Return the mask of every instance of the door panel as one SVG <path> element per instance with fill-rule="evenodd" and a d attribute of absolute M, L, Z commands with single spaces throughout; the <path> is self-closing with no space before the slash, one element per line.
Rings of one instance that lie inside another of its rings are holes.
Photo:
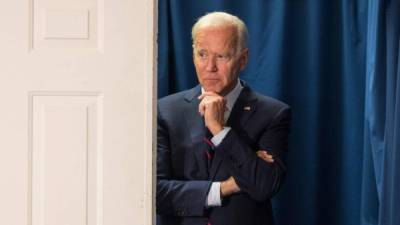
<path fill-rule="evenodd" d="M 15 225 L 133 225 L 152 224 L 153 143 L 154 73 L 153 69 L 154 45 L 154 1 L 107 0 L 10 0 L 0 3 L 0 100 L 1 104 L 0 117 L 0 224 Z"/>

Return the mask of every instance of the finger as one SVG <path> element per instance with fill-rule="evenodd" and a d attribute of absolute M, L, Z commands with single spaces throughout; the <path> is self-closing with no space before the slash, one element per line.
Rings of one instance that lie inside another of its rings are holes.
<path fill-rule="evenodd" d="M 271 155 L 265 154 L 264 157 L 268 159 L 273 159 L 273 156 Z"/>
<path fill-rule="evenodd" d="M 265 158 L 266 157 L 270 159 L 272 159 L 275 158 L 271 155 L 266 154 Z"/>
<path fill-rule="evenodd" d="M 223 100 L 221 101 L 220 101 L 216 104 L 218 104 L 218 111 L 224 113 L 225 112 L 224 108 L 225 110 L 225 105 Z"/>
<path fill-rule="evenodd" d="M 215 92 L 209 91 L 205 91 L 198 97 L 203 96 L 221 96 Z"/>
<path fill-rule="evenodd" d="M 265 161 L 269 163 L 273 163 L 274 161 L 274 159 L 272 159 L 266 158 Z"/>
<path fill-rule="evenodd" d="M 263 160 L 269 163 L 273 163 L 274 161 L 275 160 L 271 157 L 269 157 L 265 155 L 262 157 L 261 157 Z"/>
<path fill-rule="evenodd" d="M 263 151 L 260 151 L 256 152 L 257 156 L 261 158 L 263 158 L 267 157 L 265 153 Z"/>
<path fill-rule="evenodd" d="M 226 99 L 223 97 L 217 94 L 208 92 L 209 93 L 204 93 L 197 98 L 201 100 L 202 101 L 213 102 L 217 102 L 223 105 L 226 105 Z"/>
<path fill-rule="evenodd" d="M 265 154 L 262 154 L 262 157 L 266 159 L 273 159 L 273 156 Z"/>
<path fill-rule="evenodd" d="M 201 100 L 200 104 L 204 105 L 205 110 L 209 109 L 207 108 L 213 109 L 216 111 L 224 113 L 226 108 L 225 101 L 224 99 L 218 96 L 206 96 Z"/>
<path fill-rule="evenodd" d="M 221 96 L 217 94 L 218 93 L 212 92 L 203 92 L 198 98 L 198 99 L 202 99 L 207 96 Z"/>
<path fill-rule="evenodd" d="M 258 150 L 259 154 L 267 156 L 265 155 L 271 155 L 269 154 L 264 150 L 259 150 L 259 152 Z"/>
<path fill-rule="evenodd" d="M 256 152 L 257 156 L 264 160 L 265 161 L 269 163 L 273 163 L 274 161 L 273 156 L 269 154 L 265 151 L 264 150 L 260 150 Z"/>
<path fill-rule="evenodd" d="M 201 102 L 199 105 L 198 110 L 201 116 L 204 116 L 205 110 L 205 104 Z"/>
<path fill-rule="evenodd" d="M 206 96 L 203 98 L 202 98 L 199 104 L 199 112 L 201 112 L 204 116 L 204 114 L 207 109 L 207 108 L 212 107 L 213 102 L 214 103 L 212 98 L 210 98 Z"/>
<path fill-rule="evenodd" d="M 203 94 L 202 94 L 197 98 L 201 100 L 206 96 Z"/>
<path fill-rule="evenodd" d="M 220 104 L 220 105 L 225 107 L 226 103 L 226 99 L 224 97 L 217 95 L 204 95 L 201 99 L 201 101 L 204 101 L 208 103 L 219 104 Z"/>
<path fill-rule="evenodd" d="M 257 154 L 258 155 L 263 157 L 272 156 L 270 155 L 264 151 L 261 150 L 256 152 Z"/>
<path fill-rule="evenodd" d="M 272 154 L 271 154 L 266 150 L 259 149 L 261 150 L 258 150 L 266 153 L 266 154 L 272 156 Z"/>

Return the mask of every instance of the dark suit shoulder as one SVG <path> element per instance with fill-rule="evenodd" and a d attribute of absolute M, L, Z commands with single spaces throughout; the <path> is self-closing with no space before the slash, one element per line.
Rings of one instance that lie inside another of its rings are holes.
<path fill-rule="evenodd" d="M 183 97 L 187 91 L 183 91 L 181 92 L 176 93 L 160 98 L 158 101 L 158 106 L 162 106 L 167 105 L 173 103 L 179 102 L 179 101 L 183 100 Z"/>
<path fill-rule="evenodd" d="M 185 100 L 189 101 L 193 98 L 197 96 L 195 95 L 200 93 L 200 88 L 201 87 L 197 86 L 196 87 L 186 90 L 169 95 L 159 99 L 158 102 L 159 105 L 171 104 L 172 103 L 177 103 L 183 100 Z"/>
<path fill-rule="evenodd" d="M 191 89 L 179 92 L 166 96 L 158 100 L 158 116 L 159 118 L 163 118 L 172 121 L 177 121 L 181 120 L 183 115 L 187 111 L 191 104 L 186 104 L 189 103 L 193 100 L 197 100 L 197 96 L 199 95 L 201 91 L 199 86 L 197 86 Z"/>

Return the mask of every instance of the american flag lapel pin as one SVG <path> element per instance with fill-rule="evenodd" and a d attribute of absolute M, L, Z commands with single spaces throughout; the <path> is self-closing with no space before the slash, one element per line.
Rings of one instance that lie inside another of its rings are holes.
<path fill-rule="evenodd" d="M 249 106 L 245 106 L 244 109 L 246 111 L 250 111 L 251 109 L 251 107 Z"/>

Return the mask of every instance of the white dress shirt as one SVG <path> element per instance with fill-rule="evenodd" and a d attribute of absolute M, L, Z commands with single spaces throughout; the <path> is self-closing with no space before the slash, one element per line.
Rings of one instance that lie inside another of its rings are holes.
<path fill-rule="evenodd" d="M 224 113 L 224 123 L 225 121 L 225 124 L 229 117 L 233 107 L 243 88 L 243 87 L 238 79 L 236 86 L 233 90 L 232 90 L 226 95 L 224 97 L 226 101 L 226 109 Z M 209 191 L 206 201 L 206 207 L 210 207 L 221 206 L 220 188 L 221 182 L 213 182 Z M 211 138 L 212 143 L 216 146 L 218 146 L 223 140 L 231 128 L 229 127 L 224 127 L 220 132 Z M 202 94 L 204 91 L 203 87 L 201 88 Z"/>

